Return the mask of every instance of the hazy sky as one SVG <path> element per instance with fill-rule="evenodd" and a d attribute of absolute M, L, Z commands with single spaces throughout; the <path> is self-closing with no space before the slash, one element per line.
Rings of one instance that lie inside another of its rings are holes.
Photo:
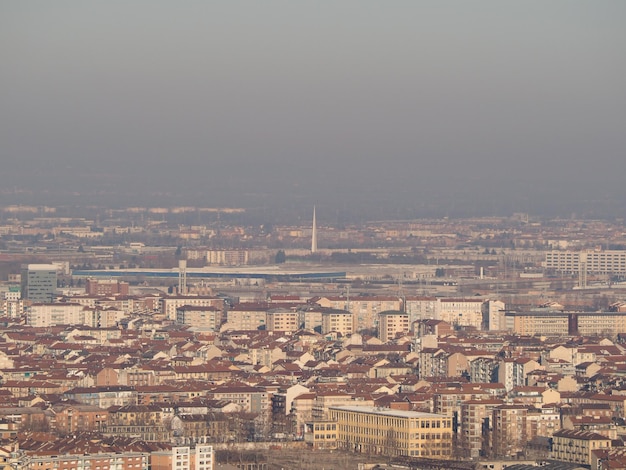
<path fill-rule="evenodd" d="M 183 194 L 201 204 L 274 204 L 277 200 L 322 205 L 340 199 L 346 207 L 360 203 L 384 206 L 390 200 L 406 209 L 415 206 L 469 207 L 475 211 L 539 210 L 553 205 L 571 211 L 566 201 L 626 201 L 626 2 L 622 0 L 418 1 L 204 1 L 117 0 L 95 1 L 4 1 L 0 3 L 0 152 L 2 185 L 17 188 L 57 188 L 64 191 L 126 194 L 139 199 L 157 193 Z"/>

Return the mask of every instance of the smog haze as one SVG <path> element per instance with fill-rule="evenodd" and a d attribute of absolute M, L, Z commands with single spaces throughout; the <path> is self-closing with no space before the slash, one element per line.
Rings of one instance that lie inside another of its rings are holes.
<path fill-rule="evenodd" d="M 334 211 L 356 212 L 376 218 L 508 214 L 517 211 L 548 215 L 626 216 L 626 27 L 626 4 L 622 1 L 362 1 L 318 2 L 164 1 L 154 0 L 90 2 L 62 1 L 3 2 L 0 17 L 0 154 L 2 163 L 0 203 L 17 203 L 187 204 L 297 210 L 315 205 Z"/>

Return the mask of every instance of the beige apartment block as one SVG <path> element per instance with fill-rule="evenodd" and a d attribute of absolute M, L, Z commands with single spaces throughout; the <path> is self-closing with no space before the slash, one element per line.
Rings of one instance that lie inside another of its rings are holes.
<path fill-rule="evenodd" d="M 506 315 L 513 317 L 514 331 L 517 334 L 527 336 L 539 335 L 554 336 L 566 336 L 569 331 L 569 317 L 567 313 L 557 312 L 514 312 Z"/>
<path fill-rule="evenodd" d="M 220 310 L 224 310 L 224 299 L 219 297 L 207 296 L 188 296 L 172 296 L 161 298 L 161 313 L 164 314 L 167 319 L 174 321 L 176 320 L 176 310 L 183 306 L 214 307 Z"/>
<path fill-rule="evenodd" d="M 626 273 L 626 250 L 588 250 L 584 251 L 553 251 L 546 253 L 545 257 L 544 266 L 546 269 L 569 274 L 577 274 L 584 269 L 586 273 L 601 274 L 622 274 Z"/>
<path fill-rule="evenodd" d="M 494 408 L 503 404 L 503 400 L 489 399 L 482 400 L 467 400 L 461 404 L 460 420 L 461 424 L 460 439 L 464 457 L 477 458 L 482 454 L 486 453 L 491 447 L 490 437 L 491 425 L 491 420 Z"/>
<path fill-rule="evenodd" d="M 312 408 L 311 415 L 313 420 L 318 420 L 329 419 L 329 411 L 331 407 L 348 406 L 354 405 L 363 406 L 373 406 L 374 403 L 372 399 L 366 400 L 361 397 L 354 396 L 345 392 L 338 391 L 336 392 L 319 392 L 316 396 Z"/>
<path fill-rule="evenodd" d="M 129 452 L 120 453 L 104 453 L 61 455 L 37 455 L 30 457 L 25 465 L 18 467 L 22 470 L 70 470 L 78 468 L 90 468 L 95 469 L 100 468 L 105 469 L 105 468 L 121 470 L 148 470 L 150 467 L 150 454 L 142 452 Z"/>
<path fill-rule="evenodd" d="M 607 449 L 611 447 L 611 439 L 605 436 L 596 433 L 590 432 L 567 430 L 564 429 L 554 433 L 551 457 L 556 460 L 575 463 L 583 465 L 591 465 L 592 461 L 592 451 L 600 449 Z"/>
<path fill-rule="evenodd" d="M 333 332 L 339 333 L 344 336 L 349 335 L 355 332 L 355 326 L 354 315 L 350 312 L 345 310 L 327 309 L 322 310 L 322 333 L 327 334 Z"/>
<path fill-rule="evenodd" d="M 268 305 L 264 303 L 240 303 L 229 308 L 226 315 L 227 319 L 226 323 L 222 326 L 222 330 L 254 330 L 266 328 L 267 322 L 267 312 L 269 309 Z"/>
<path fill-rule="evenodd" d="M 514 330 L 516 334 L 532 336 L 532 335 L 553 336 L 582 335 L 586 336 L 607 335 L 611 336 L 626 330 L 626 313 L 620 312 L 565 312 L 543 311 L 527 311 L 523 312 L 507 312 L 506 316 L 513 319 Z"/>
<path fill-rule="evenodd" d="M 379 313 L 379 339 L 383 342 L 388 342 L 394 340 L 399 335 L 405 335 L 409 333 L 410 329 L 410 321 L 409 314 L 399 311 L 387 311 Z"/>
<path fill-rule="evenodd" d="M 206 252 L 206 260 L 208 265 L 235 266 L 247 265 L 249 262 L 249 252 L 246 250 L 210 250 Z"/>
<path fill-rule="evenodd" d="M 626 332 L 626 313 L 622 312 L 590 312 L 582 314 L 576 314 L 576 321 L 578 334 L 585 336 L 612 336 L 619 332 Z"/>
<path fill-rule="evenodd" d="M 403 310 L 408 314 L 411 324 L 417 321 L 433 319 L 438 318 L 439 306 L 439 299 L 435 297 L 423 296 L 405 296 L 403 299 L 404 306 Z"/>
<path fill-rule="evenodd" d="M 83 306 L 76 303 L 41 303 L 34 304 L 28 309 L 27 316 L 27 324 L 34 327 L 47 327 L 55 325 L 76 325 L 84 323 Z"/>
<path fill-rule="evenodd" d="M 304 442 L 314 449 L 336 449 L 338 438 L 337 423 L 333 420 L 329 421 L 314 421 L 305 423 L 304 432 Z"/>
<path fill-rule="evenodd" d="M 299 313 L 294 310 L 282 308 L 278 308 L 267 311 L 267 331 L 294 332 L 299 329 Z"/>
<path fill-rule="evenodd" d="M 525 448 L 527 441 L 527 419 L 528 407 L 521 405 L 501 405 L 493 409 L 492 416 L 493 429 L 492 436 L 492 446 L 495 456 L 500 457 L 510 457 L 519 455 Z"/>
<path fill-rule="evenodd" d="M 450 299 L 444 298 L 440 300 L 440 310 L 438 318 L 451 324 L 457 326 L 469 326 L 480 330 L 483 322 L 483 305 L 484 301 L 481 299 Z"/>
<path fill-rule="evenodd" d="M 425 457 L 433 459 L 449 459 L 452 455 L 452 418 L 436 414 L 397 410 L 364 406 L 344 406 L 329 408 L 330 418 L 337 422 L 337 448 L 360 452 L 393 456 L 406 456 Z"/>
<path fill-rule="evenodd" d="M 396 311 L 400 310 L 402 301 L 399 297 L 391 296 L 367 296 L 343 297 L 329 297 L 316 298 L 316 303 L 323 307 L 342 310 L 348 310 L 355 316 L 356 330 L 376 328 L 377 326 L 378 315 L 380 312 L 392 310 Z"/>
<path fill-rule="evenodd" d="M 222 315 L 221 310 L 211 306 L 190 306 L 186 305 L 176 309 L 176 324 L 188 326 L 195 329 L 207 331 L 218 331 L 220 326 Z"/>
<path fill-rule="evenodd" d="M 151 470 L 213 470 L 215 467 L 215 460 L 213 446 L 204 444 L 197 444 L 195 448 L 185 447 L 173 447 L 168 451 L 163 451 L 153 452 L 151 458 Z"/>

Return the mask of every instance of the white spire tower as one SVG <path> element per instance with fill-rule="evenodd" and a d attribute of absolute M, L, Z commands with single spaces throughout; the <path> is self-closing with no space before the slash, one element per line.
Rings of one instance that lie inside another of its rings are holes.
<path fill-rule="evenodd" d="M 316 216 L 316 209 L 314 205 L 314 207 L 313 214 L 311 238 L 311 253 L 316 253 L 317 251 L 317 237 Z"/>

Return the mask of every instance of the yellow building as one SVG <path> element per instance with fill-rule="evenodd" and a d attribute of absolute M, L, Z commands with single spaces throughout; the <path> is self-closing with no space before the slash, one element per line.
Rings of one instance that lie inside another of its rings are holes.
<path fill-rule="evenodd" d="M 452 454 L 452 419 L 446 416 L 434 414 L 381 408 L 365 406 L 341 406 L 329 408 L 330 419 L 337 422 L 337 447 L 342 449 L 375 454 L 424 457 L 435 459 L 450 459 Z"/>
<path fill-rule="evenodd" d="M 626 314 L 623 312 L 587 312 L 576 315 L 576 320 L 577 330 L 580 335 L 588 336 L 599 335 L 612 335 L 626 331 Z"/>
<path fill-rule="evenodd" d="M 553 434 L 553 442 L 551 454 L 551 458 L 561 461 L 570 462 L 586 465 L 591 465 L 592 461 L 592 451 L 599 449 L 607 449 L 611 447 L 611 439 L 602 435 L 591 432 L 568 430 L 560 430 Z"/>
<path fill-rule="evenodd" d="M 347 310 L 354 315 L 354 319 L 356 331 L 368 328 L 373 328 L 377 327 L 378 313 L 385 311 L 392 310 L 398 311 L 401 307 L 401 299 L 395 296 L 357 296 L 352 298 L 344 297 L 334 297 L 329 296 L 319 298 L 314 302 L 322 307 L 343 310 Z"/>
<path fill-rule="evenodd" d="M 227 314 L 227 323 L 223 326 L 222 330 L 255 330 L 266 327 L 267 319 L 267 312 L 269 308 L 268 304 L 264 303 L 240 303 L 229 308 Z"/>
<path fill-rule="evenodd" d="M 514 316 L 513 324 L 515 333 L 521 335 L 535 335 L 539 334 L 543 335 L 566 336 L 569 332 L 569 317 L 567 313 L 555 312 L 515 312 L 507 316 Z"/>
<path fill-rule="evenodd" d="M 151 454 L 151 464 L 150 468 L 153 470 L 213 470 L 214 466 L 214 451 L 212 445 L 202 444 L 196 444 L 195 448 L 185 447 L 172 447 L 171 450 L 158 451 Z"/>
<path fill-rule="evenodd" d="M 526 312 L 507 312 L 506 316 L 513 319 L 513 328 L 515 333 L 522 335 L 552 335 L 556 336 L 575 335 L 591 336 L 596 335 L 609 335 L 624 331 L 626 327 L 626 313 L 618 312 L 551 312 L 530 311 Z"/>
<path fill-rule="evenodd" d="M 334 421 L 314 421 L 305 423 L 304 441 L 315 449 L 335 449 L 337 446 L 337 440 L 338 436 L 337 429 L 337 423 Z"/>
<path fill-rule="evenodd" d="M 352 334 L 356 331 L 355 326 L 354 317 L 352 313 L 346 310 L 332 309 L 323 309 L 321 315 L 321 330 L 323 334 L 327 334 L 333 332 L 339 333 L 345 336 Z"/>
<path fill-rule="evenodd" d="M 386 311 L 379 314 L 379 339 L 383 342 L 388 342 L 394 340 L 398 334 L 407 335 L 410 329 L 409 314 L 399 311 Z"/>
<path fill-rule="evenodd" d="M 222 311 L 216 307 L 208 306 L 189 306 L 185 305 L 176 309 L 176 323 L 180 325 L 184 325 L 201 330 L 218 331 L 222 317 Z"/>
<path fill-rule="evenodd" d="M 278 308 L 267 311 L 267 331 L 294 332 L 299 329 L 299 316 L 298 312 L 284 308 Z"/>

